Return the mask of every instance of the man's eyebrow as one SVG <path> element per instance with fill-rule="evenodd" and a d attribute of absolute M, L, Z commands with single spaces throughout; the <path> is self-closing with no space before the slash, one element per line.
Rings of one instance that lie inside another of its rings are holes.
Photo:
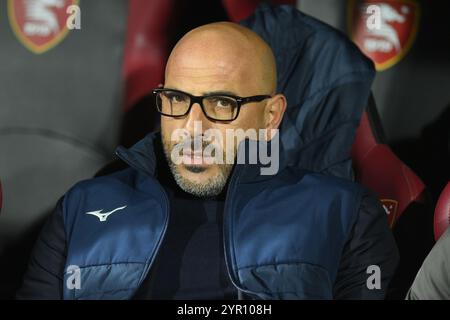
<path fill-rule="evenodd" d="M 211 95 L 226 95 L 237 96 L 237 94 L 235 92 L 223 90 L 218 90 L 220 91 L 213 91 L 205 92 L 202 94 L 206 96 Z"/>
<path fill-rule="evenodd" d="M 203 92 L 203 96 L 218 95 L 223 95 L 238 96 L 235 92 L 224 90 L 216 90 L 218 91 L 213 91 Z M 164 87 L 164 89 L 173 90 L 184 92 L 186 92 L 185 91 L 172 87 Z"/>
<path fill-rule="evenodd" d="M 162 88 L 164 89 L 171 90 L 180 91 L 185 92 L 176 88 L 172 87 L 163 86 Z"/>

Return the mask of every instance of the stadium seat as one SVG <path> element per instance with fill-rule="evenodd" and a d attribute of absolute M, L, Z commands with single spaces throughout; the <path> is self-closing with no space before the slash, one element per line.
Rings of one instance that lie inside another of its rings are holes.
<path fill-rule="evenodd" d="M 255 10 L 260 3 L 265 1 L 262 0 L 222 0 L 222 3 L 228 15 L 230 20 L 234 22 L 239 22 L 244 19 L 248 18 Z M 297 4 L 298 0 L 273 0 L 269 1 L 266 1 L 273 5 L 277 5 L 288 4 L 294 6 Z"/>
<path fill-rule="evenodd" d="M 137 103 L 139 99 L 146 95 L 162 81 L 164 72 L 164 66 L 168 53 L 168 46 L 167 31 L 172 12 L 172 8 L 173 4 L 169 1 L 163 0 L 155 0 L 151 1 L 143 0 L 130 0 L 128 3 L 128 14 L 123 67 L 123 74 L 125 82 L 125 102 L 124 107 L 126 112 L 130 109 Z"/>
<path fill-rule="evenodd" d="M 0 9 L 6 19 L 0 19 L 0 59 L 2 63 L 0 105 L 0 143 L 2 150 L 0 161 L 0 174 L 4 190 L 2 211 L 0 217 L 0 299 L 12 297 L 19 285 L 38 232 L 59 198 L 76 182 L 91 176 L 110 159 L 118 140 L 122 111 L 122 97 L 123 87 L 122 66 L 126 27 L 127 1 L 117 0 L 107 6 L 99 2 L 81 1 L 79 5 L 82 13 L 81 30 L 65 30 L 66 24 L 60 22 L 56 28 L 60 31 L 47 44 L 47 51 L 30 43 L 33 39 L 32 35 L 26 35 L 25 25 L 9 6 L 16 5 L 30 11 L 31 1 L 5 1 L 0 3 Z M 54 18 L 58 10 L 49 1 L 39 14 L 47 12 L 47 17 Z M 5 15 L 9 11 L 9 20 Z M 67 14 L 64 7 L 62 14 Z"/>
<path fill-rule="evenodd" d="M 435 240 L 437 241 L 440 237 L 450 225 L 450 181 L 442 192 L 440 196 L 435 209 L 434 220 L 434 230 Z"/>
<path fill-rule="evenodd" d="M 371 96 L 367 108 L 362 117 L 352 149 L 352 158 L 356 181 L 374 191 L 381 201 L 396 240 L 400 255 L 400 264 L 391 283 L 391 288 L 388 293 L 388 299 L 403 299 L 423 261 L 434 244 L 432 225 L 432 214 L 430 196 L 424 184 L 418 176 L 396 156 L 385 142 L 384 134 L 373 96 Z"/>
<path fill-rule="evenodd" d="M 424 203 L 424 198 L 425 186 L 419 177 L 396 156 L 385 142 L 384 134 L 375 104 L 374 98 L 371 96 L 366 110 L 362 117 L 355 139 L 352 149 L 352 158 L 356 181 L 376 192 L 379 197 L 388 216 L 388 221 L 392 228 L 401 215 L 405 213 L 410 205 L 415 202 Z"/>
<path fill-rule="evenodd" d="M 450 33 L 447 16 L 450 9 L 450 1 L 429 2 L 425 0 L 403 1 L 382 0 L 334 1 L 300 0 L 299 5 L 301 10 L 339 29 L 355 41 L 377 64 L 377 74 L 373 84 L 372 90 L 383 125 L 389 145 L 396 155 L 416 173 L 426 185 L 432 199 L 436 201 L 450 177 L 449 125 L 450 111 L 448 87 L 439 84 L 450 83 L 450 42 L 439 39 L 449 39 Z M 380 21 L 384 27 L 377 30 L 370 31 L 364 6 L 374 4 L 382 6 Z M 390 43 L 399 41 L 400 47 L 390 45 Z M 374 45 L 383 43 L 387 45 Z"/>

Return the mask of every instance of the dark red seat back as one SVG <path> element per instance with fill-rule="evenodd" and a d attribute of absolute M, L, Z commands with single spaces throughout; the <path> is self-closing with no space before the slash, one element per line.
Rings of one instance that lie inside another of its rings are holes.
<path fill-rule="evenodd" d="M 352 157 L 356 177 L 356 181 L 367 187 L 377 193 L 388 216 L 390 226 L 393 227 L 398 218 L 403 214 L 410 204 L 423 201 L 423 194 L 425 187 L 421 179 L 392 152 L 388 145 L 384 144 L 384 136 L 379 118 L 373 98 L 371 97 L 366 111 L 363 115 L 358 129 L 352 149 Z"/>
<path fill-rule="evenodd" d="M 239 22 L 244 19 L 248 17 L 254 12 L 256 8 L 260 3 L 265 2 L 262 0 L 222 0 L 222 3 L 228 15 L 230 20 L 234 22 Z M 293 6 L 297 6 L 297 0 L 272 0 L 268 2 L 274 5 L 280 5 L 287 4 Z"/>
<path fill-rule="evenodd" d="M 128 13 L 127 30 L 124 53 L 123 74 L 126 85 L 125 104 L 125 111 L 127 111 L 141 98 L 149 93 L 151 89 L 155 88 L 163 81 L 164 65 L 168 55 L 167 48 L 167 28 L 172 12 L 172 2 L 164 0 L 155 0 L 151 1 L 143 0 L 130 0 L 128 3 Z"/>
<path fill-rule="evenodd" d="M 434 230 L 435 240 L 437 241 L 440 237 L 450 225 L 450 181 L 441 194 L 438 201 L 435 209 L 434 220 Z"/>

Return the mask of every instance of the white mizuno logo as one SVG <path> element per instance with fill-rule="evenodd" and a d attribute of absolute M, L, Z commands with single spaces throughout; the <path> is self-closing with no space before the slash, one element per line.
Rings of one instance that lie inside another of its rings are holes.
<path fill-rule="evenodd" d="M 85 214 L 88 214 L 93 215 L 99 218 L 100 222 L 105 222 L 109 216 L 110 215 L 115 212 L 121 210 L 125 209 L 128 206 L 121 206 L 123 207 L 119 207 L 113 210 L 108 212 L 102 213 L 103 209 L 95 211 L 86 212 Z"/>

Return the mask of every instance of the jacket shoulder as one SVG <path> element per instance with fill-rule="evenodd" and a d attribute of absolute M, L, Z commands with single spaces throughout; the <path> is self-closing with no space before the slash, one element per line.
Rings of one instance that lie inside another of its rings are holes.
<path fill-rule="evenodd" d="M 333 193 L 335 192 L 348 193 L 354 195 L 362 196 L 373 193 L 370 190 L 358 183 L 354 181 L 343 178 L 319 173 L 292 167 L 289 167 L 284 174 L 288 176 L 293 177 L 298 185 L 301 185 L 305 187 L 323 190 Z"/>
<path fill-rule="evenodd" d="M 63 219 L 65 224 L 75 218 L 74 216 L 83 208 L 97 208 L 108 206 L 112 207 L 121 203 L 133 193 L 142 178 L 137 171 L 131 168 L 127 168 L 104 176 L 83 180 L 77 183 L 68 190 L 63 197 L 62 206 Z"/>

